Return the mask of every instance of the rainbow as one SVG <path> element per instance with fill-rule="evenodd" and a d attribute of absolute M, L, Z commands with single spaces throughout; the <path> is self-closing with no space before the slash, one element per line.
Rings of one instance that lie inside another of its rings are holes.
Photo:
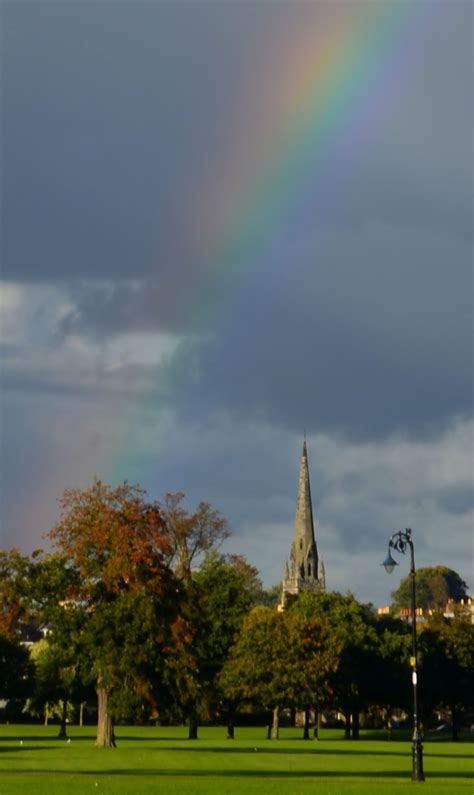
<path fill-rule="evenodd" d="M 285 31 L 275 57 L 275 43 L 270 36 L 262 62 L 262 75 L 258 76 L 243 124 L 237 120 L 224 156 L 211 171 L 208 189 L 197 200 L 206 207 L 207 227 L 199 229 L 206 279 L 199 272 L 196 286 L 201 300 L 215 272 L 234 267 L 256 268 L 260 248 L 273 238 L 286 211 L 293 204 L 305 185 L 318 180 L 318 167 L 330 162 L 348 147 L 358 126 L 367 132 L 384 114 L 396 92 L 396 80 L 407 51 L 407 37 L 422 3 L 375 1 L 369 4 L 354 3 L 353 10 L 339 3 L 321 5 L 323 12 L 320 26 Z M 256 139 L 260 142 L 249 154 L 248 142 Z M 191 290 L 190 301 L 204 305 Z M 225 166 L 226 162 L 234 165 L 233 171 Z"/>
<path fill-rule="evenodd" d="M 188 316 L 190 330 L 199 319 L 206 318 L 207 325 L 217 323 L 221 309 L 209 302 L 210 287 L 220 271 L 256 270 L 263 250 L 275 239 L 286 214 L 310 185 L 321 191 L 331 189 L 321 178 L 322 167 L 333 161 L 338 168 L 347 168 L 350 162 L 352 137 L 369 135 L 395 99 L 400 71 L 408 68 L 410 52 L 416 52 L 409 39 L 417 37 L 418 19 L 425 23 L 424 3 L 408 0 L 374 0 L 368 4 L 317 3 L 318 25 L 301 22 L 281 27 L 271 25 L 262 43 L 258 72 L 250 75 L 243 70 L 235 104 L 241 114 L 228 121 L 229 134 L 203 176 L 201 193 L 195 199 L 195 214 L 191 213 L 186 232 L 195 243 L 197 265 L 179 299 L 180 311 Z M 125 427 L 115 449 L 108 449 L 106 471 L 126 476 L 122 470 L 123 456 L 129 462 L 136 444 L 135 433 L 140 415 L 153 398 L 144 394 L 134 404 L 129 415 L 123 421 Z"/>

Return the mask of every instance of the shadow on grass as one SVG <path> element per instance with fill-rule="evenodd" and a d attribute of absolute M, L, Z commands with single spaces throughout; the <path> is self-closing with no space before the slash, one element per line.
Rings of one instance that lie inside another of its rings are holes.
<path fill-rule="evenodd" d="M 97 778 L 128 776 L 139 777 L 179 778 L 230 778 L 319 779 L 330 778 L 379 779 L 394 778 L 405 780 L 410 777 L 409 773 L 400 770 L 368 771 L 343 771 L 339 770 L 307 771 L 244 770 L 240 769 L 230 770 L 213 770 L 193 769 L 185 770 L 149 768 L 129 769 L 91 770 L 59 771 L 55 769 L 30 769 L 26 771 L 22 769 L 9 769 L 9 774 L 24 773 L 53 776 L 57 777 L 63 775 L 70 776 L 73 771 L 75 775 L 86 776 L 93 776 Z M 472 774 L 460 772 L 444 772 L 434 772 L 427 774 L 427 779 L 470 779 L 474 778 Z"/>
<path fill-rule="evenodd" d="M 36 745 L 12 746 L 6 746 L 0 745 L 0 754 L 3 753 L 27 752 L 36 751 L 51 751 L 51 746 Z"/>
<path fill-rule="evenodd" d="M 351 748 L 337 749 L 325 748 L 316 743 L 310 748 L 296 749 L 274 746 L 239 747 L 225 746 L 199 746 L 185 745 L 166 747 L 166 752 L 200 753 L 235 754 L 252 754 L 256 752 L 262 755 L 295 756 L 368 756 L 372 757 L 379 756 L 394 756 L 400 758 L 407 756 L 411 757 L 411 747 L 393 751 L 389 751 L 358 748 Z M 471 754 L 425 753 L 424 757 L 464 759 L 473 759 Z M 123 738 L 117 738 L 118 743 Z M 154 749 L 159 753 L 159 748 Z"/>
<path fill-rule="evenodd" d="M 162 751 L 189 754 L 200 754 L 245 755 L 257 753 L 261 755 L 296 756 L 311 756 L 358 757 L 362 756 L 379 757 L 411 757 L 411 747 L 404 743 L 405 747 L 398 746 L 396 750 L 387 750 L 369 749 L 353 745 L 342 748 L 328 748 L 320 741 L 303 748 L 288 748 L 277 744 L 250 746 L 233 746 L 230 741 L 228 745 L 209 746 L 198 740 L 196 745 L 186 739 L 178 740 L 181 744 L 160 748 L 160 742 L 177 742 L 176 738 L 124 736 L 117 736 L 118 749 L 123 748 L 122 742 L 140 742 L 143 749 L 158 754 Z M 14 735 L 0 738 L 0 753 L 15 752 L 51 751 L 53 746 L 59 747 L 69 744 L 86 741 L 93 745 L 96 739 L 95 735 L 74 736 L 66 738 L 20 735 Z M 425 748 L 423 758 L 466 759 L 472 760 L 472 753 L 445 753 L 431 752 Z M 14 741 L 23 745 L 11 745 Z"/>
<path fill-rule="evenodd" d="M 2 735 L 0 738 L 0 742 L 10 742 L 14 741 L 27 743 L 40 742 L 46 742 L 50 743 L 54 742 L 61 743 L 65 743 L 69 740 L 76 742 L 85 740 L 95 742 L 96 734 L 76 736 L 75 734 L 69 735 L 65 738 L 61 738 L 56 735 L 47 736 L 43 735 L 33 735 L 25 734 L 23 735 Z"/>
<path fill-rule="evenodd" d="M 89 735 L 76 735 L 73 731 L 65 738 L 61 738 L 56 735 L 38 735 L 20 734 L 10 735 L 4 734 L 0 736 L 0 742 L 18 742 L 22 741 L 26 743 L 42 742 L 53 743 L 65 743 L 69 740 L 74 743 L 86 741 L 95 743 L 96 737 L 96 732 Z M 117 742 L 127 741 L 128 742 L 139 742 L 143 744 L 163 742 L 188 742 L 186 737 L 181 738 L 174 736 L 164 737 L 160 736 L 140 735 L 135 735 L 131 736 L 118 734 L 116 733 Z"/>

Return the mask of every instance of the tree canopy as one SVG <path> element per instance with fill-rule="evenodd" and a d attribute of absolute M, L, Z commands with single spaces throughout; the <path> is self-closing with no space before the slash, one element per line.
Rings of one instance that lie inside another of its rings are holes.
<path fill-rule="evenodd" d="M 445 606 L 449 600 L 458 601 L 467 597 L 467 585 L 457 572 L 443 565 L 439 565 L 432 567 L 424 567 L 417 569 L 415 577 L 416 585 L 416 597 L 417 607 L 425 609 L 437 609 Z M 395 609 L 411 608 L 411 574 L 400 581 L 400 585 L 391 593 Z"/>
<path fill-rule="evenodd" d="M 63 602 L 63 616 L 78 616 L 79 644 L 89 657 L 91 674 L 95 681 L 99 702 L 97 745 L 114 745 L 112 718 L 138 701 L 156 702 L 157 689 L 165 677 L 165 649 L 170 659 L 187 645 L 186 625 L 178 613 L 180 587 L 167 563 L 172 550 L 164 521 L 157 506 L 146 501 L 144 492 L 140 488 L 124 483 L 114 488 L 97 480 L 86 490 L 67 490 L 62 498 L 60 519 L 49 535 L 62 557 L 64 571 L 73 572 L 68 588 L 61 582 L 61 595 L 56 591 L 56 603 Z M 63 636 L 64 622 L 58 621 L 57 607 L 52 615 L 56 637 Z"/>
<path fill-rule="evenodd" d="M 260 606 L 253 609 L 244 620 L 239 636 L 221 672 L 220 685 L 227 698 L 232 701 L 249 701 L 273 711 L 273 736 L 278 737 L 278 714 L 280 707 L 287 706 L 305 707 L 326 699 L 330 688 L 329 679 L 331 673 L 337 668 L 340 648 L 318 617 L 289 612 L 282 613 L 270 608 Z"/>
<path fill-rule="evenodd" d="M 167 536 L 170 547 L 170 562 L 178 577 L 182 579 L 190 579 L 192 569 L 199 560 L 213 549 L 217 548 L 230 535 L 230 529 L 227 521 L 218 510 L 214 509 L 208 502 L 201 501 L 195 511 L 191 513 L 184 508 L 183 503 L 185 495 L 182 491 L 175 493 L 167 493 L 161 503 L 157 504 L 167 532 Z"/>

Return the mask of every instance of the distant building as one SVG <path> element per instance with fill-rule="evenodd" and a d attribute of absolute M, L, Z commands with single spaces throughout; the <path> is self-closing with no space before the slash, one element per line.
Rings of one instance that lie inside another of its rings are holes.
<path fill-rule="evenodd" d="M 420 607 L 416 609 L 416 623 L 422 623 L 428 620 L 431 615 L 441 614 L 446 618 L 453 618 L 463 616 L 469 619 L 474 625 L 474 597 L 469 596 L 457 602 L 451 599 L 444 606 L 437 608 L 422 608 Z M 392 614 L 399 618 L 411 623 L 411 609 L 407 608 L 402 608 L 395 610 L 390 606 L 384 606 L 377 609 L 378 615 L 383 615 Z"/>
<path fill-rule="evenodd" d="M 306 440 L 305 439 L 301 459 L 296 510 L 293 539 L 289 560 L 285 565 L 284 576 L 282 584 L 282 593 L 281 608 L 283 609 L 290 599 L 302 592 L 316 593 L 325 591 L 325 575 L 324 564 L 319 562 L 317 547 L 315 538 L 312 505 Z"/>

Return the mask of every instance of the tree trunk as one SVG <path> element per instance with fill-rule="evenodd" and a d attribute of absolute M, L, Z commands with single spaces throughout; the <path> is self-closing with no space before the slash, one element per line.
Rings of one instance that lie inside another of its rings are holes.
<path fill-rule="evenodd" d="M 189 725 L 188 740 L 198 740 L 198 729 L 199 723 L 197 714 L 193 712 L 189 717 Z"/>
<path fill-rule="evenodd" d="M 319 731 L 320 727 L 321 715 L 318 705 L 315 705 L 314 710 L 315 715 L 314 732 L 314 739 L 318 740 L 319 738 Z"/>
<path fill-rule="evenodd" d="M 58 734 L 58 738 L 65 739 L 67 736 L 66 724 L 67 720 L 67 705 L 68 703 L 66 697 L 62 701 L 62 705 L 61 718 L 60 729 Z"/>
<path fill-rule="evenodd" d="M 116 747 L 115 738 L 112 719 L 108 711 L 108 698 L 109 694 L 107 689 L 99 686 L 97 689 L 98 705 L 98 718 L 97 729 L 96 746 L 101 747 Z"/>
<path fill-rule="evenodd" d="M 309 740 L 310 738 L 310 711 L 309 707 L 306 707 L 304 711 L 304 726 L 303 739 L 305 740 Z"/>
<path fill-rule="evenodd" d="M 351 735 L 351 714 L 348 710 L 345 714 L 345 739 L 350 739 Z"/>
<path fill-rule="evenodd" d="M 293 728 L 297 727 L 296 726 L 296 709 L 295 707 L 291 707 L 290 712 L 290 726 Z"/>
<path fill-rule="evenodd" d="M 455 704 L 452 704 L 451 707 L 452 729 L 452 739 L 455 743 L 459 740 L 458 727 L 458 714 L 457 709 Z"/>
<path fill-rule="evenodd" d="M 359 739 L 360 725 L 360 718 L 359 711 L 357 710 L 352 713 L 352 739 L 357 740 Z"/>
<path fill-rule="evenodd" d="M 227 725 L 227 736 L 226 734 L 227 739 L 231 739 L 232 741 L 234 738 L 234 725 L 232 721 L 229 721 Z"/>
<path fill-rule="evenodd" d="M 83 718 L 85 702 L 81 702 L 80 704 L 79 713 L 79 726 L 82 727 L 83 725 Z"/>
<path fill-rule="evenodd" d="M 273 710 L 273 715 L 271 735 L 271 739 L 279 739 L 279 706 L 275 706 Z"/>

